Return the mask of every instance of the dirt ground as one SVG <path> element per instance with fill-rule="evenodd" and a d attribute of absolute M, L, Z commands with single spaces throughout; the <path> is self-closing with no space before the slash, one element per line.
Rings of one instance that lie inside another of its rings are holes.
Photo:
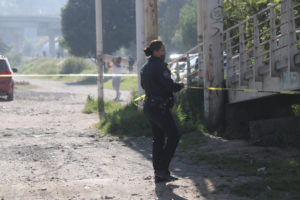
<path fill-rule="evenodd" d="M 92 125 L 98 121 L 98 115 L 86 115 L 81 112 L 88 94 L 96 96 L 96 87 L 71 84 L 46 80 L 30 79 L 32 80 L 18 78 L 29 82 L 35 87 L 28 89 L 17 89 L 14 102 L 0 101 L 0 200 L 15 200 L 19 199 L 32 200 L 76 199 L 81 200 L 112 199 L 129 200 L 150 200 L 154 199 L 165 200 L 242 200 L 247 199 L 231 195 L 223 186 L 227 184 L 233 185 L 249 181 L 250 177 L 240 177 L 234 172 L 214 169 L 210 166 L 204 163 L 200 165 L 194 165 L 189 160 L 176 157 L 172 163 L 172 173 L 181 179 L 170 183 L 154 184 L 151 160 L 151 138 L 142 137 L 124 141 L 115 137 L 105 136 L 99 136 L 98 132 Z M 211 139 L 211 145 L 206 145 L 206 149 L 228 144 L 220 138 L 215 145 L 215 139 Z M 113 91 L 105 90 L 106 99 L 114 99 Z M 122 92 L 122 101 L 126 102 L 130 97 L 129 92 Z M 246 147 L 242 142 L 237 144 Z"/>

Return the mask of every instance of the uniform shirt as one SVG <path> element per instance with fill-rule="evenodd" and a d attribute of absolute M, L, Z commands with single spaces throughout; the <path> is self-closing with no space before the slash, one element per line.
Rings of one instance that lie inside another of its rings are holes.
<path fill-rule="evenodd" d="M 141 71 L 141 85 L 144 90 L 145 90 L 146 96 L 156 96 L 160 97 L 165 98 L 173 97 L 173 92 L 177 92 L 181 90 L 182 89 L 182 85 L 174 82 L 171 78 L 171 73 L 167 66 L 167 64 L 157 57 L 151 56 L 148 61 L 143 67 Z"/>

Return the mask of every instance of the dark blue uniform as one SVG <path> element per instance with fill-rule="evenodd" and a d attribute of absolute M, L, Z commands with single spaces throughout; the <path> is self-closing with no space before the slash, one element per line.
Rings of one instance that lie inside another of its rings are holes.
<path fill-rule="evenodd" d="M 173 93 L 181 90 L 183 86 L 181 84 L 175 83 L 171 78 L 171 73 L 166 64 L 160 59 L 156 57 L 152 56 L 144 66 L 141 71 L 141 84 L 146 94 L 146 98 L 143 110 L 151 125 L 153 134 L 153 165 L 155 172 L 163 171 L 169 173 L 169 165 L 174 154 L 180 137 L 177 127 L 170 112 L 170 109 L 173 105 Z M 167 141 L 165 145 L 165 136 L 167 136 Z"/>

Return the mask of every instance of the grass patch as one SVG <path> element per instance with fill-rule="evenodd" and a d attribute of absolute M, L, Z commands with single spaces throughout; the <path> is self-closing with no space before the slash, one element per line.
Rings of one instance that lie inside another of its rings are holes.
<path fill-rule="evenodd" d="M 98 127 L 102 133 L 107 133 L 119 135 L 136 136 L 150 136 L 152 135 L 150 126 L 143 112 L 139 110 L 133 101 L 137 95 L 133 95 L 133 98 L 127 105 L 123 106 L 116 105 L 115 102 L 105 102 L 105 116 L 98 125 Z M 201 109 L 202 107 L 202 103 L 199 107 L 199 97 L 201 100 L 201 94 L 195 91 L 187 90 L 179 96 L 177 102 L 173 108 L 172 113 L 177 124 L 181 134 L 188 133 L 197 130 L 203 130 L 203 123 L 201 123 L 201 119 L 202 113 Z M 85 108 L 84 108 L 83 112 L 88 113 L 97 113 L 97 107 L 95 99 L 88 97 Z M 125 77 L 123 80 L 123 89 L 132 87 L 137 85 L 137 78 Z M 110 79 L 106 78 L 106 84 L 110 84 Z M 193 108 L 191 112 L 188 110 L 192 107 Z M 190 98 L 193 102 L 188 102 Z M 192 105 L 193 103 L 197 103 L 197 105 Z"/>
<path fill-rule="evenodd" d="M 108 133 L 117 135 L 138 136 L 150 136 L 152 135 L 150 126 L 143 112 L 138 109 L 134 103 L 133 99 L 127 105 L 123 106 L 116 105 L 115 102 L 105 101 L 105 116 L 98 125 L 98 127 L 102 133 Z M 191 104 L 183 104 L 181 103 L 187 101 L 187 99 L 183 98 L 172 108 L 172 113 L 177 124 L 181 134 L 188 133 L 197 130 L 203 130 L 203 123 L 200 122 L 199 117 L 202 112 L 195 109 L 193 110 L 192 117 L 188 114 L 192 114 L 186 111 Z M 97 107 L 95 99 L 88 97 L 84 111 L 86 113 L 97 113 Z M 128 82 L 129 87 L 133 83 L 138 80 L 133 80 L 133 78 L 127 77 L 123 80 Z M 193 95 L 199 95 L 195 93 L 190 93 L 191 95 L 186 95 L 190 98 L 194 98 L 193 102 L 197 102 L 197 99 Z M 137 95 L 132 95 L 135 97 Z"/>
<path fill-rule="evenodd" d="M 25 64 L 21 65 L 18 69 L 19 73 L 30 74 L 56 74 L 60 73 L 61 69 L 61 67 L 58 62 L 62 60 L 53 59 L 49 58 L 38 58 L 40 59 L 35 59 Z"/>
<path fill-rule="evenodd" d="M 83 113 L 88 114 L 97 113 L 98 111 L 98 106 L 97 102 L 92 96 L 88 95 L 85 105 L 82 111 Z"/>
<path fill-rule="evenodd" d="M 133 90 L 137 90 L 138 84 L 138 78 L 136 77 L 122 77 L 121 82 L 120 89 L 123 90 L 128 90 L 132 91 Z M 109 89 L 113 89 L 112 84 L 112 78 L 107 78 L 107 76 L 104 80 L 104 88 Z"/>
<path fill-rule="evenodd" d="M 19 73 L 26 74 L 85 74 L 85 73 L 89 74 L 93 74 L 97 73 L 97 68 L 95 64 L 83 58 L 70 57 L 64 60 L 60 59 L 44 58 L 40 58 L 32 60 L 22 65 L 18 69 Z M 69 77 L 64 76 L 60 77 L 42 77 L 48 79 L 52 79 L 61 81 L 76 82 L 84 84 L 97 84 L 97 77 Z"/>
<path fill-rule="evenodd" d="M 109 133 L 114 135 L 131 136 L 148 136 L 152 135 L 147 121 L 143 113 L 144 112 L 139 111 L 137 107 L 132 102 L 116 110 L 112 109 L 111 108 L 110 113 L 105 107 L 106 111 L 106 114 L 103 120 L 98 124 L 98 128 L 100 129 L 102 133 L 106 134 Z"/>
<path fill-rule="evenodd" d="M 39 88 L 35 85 L 34 85 L 28 84 L 30 85 L 15 85 L 14 87 L 17 89 L 30 89 Z"/>
<path fill-rule="evenodd" d="M 102 134 L 109 134 L 121 136 L 147 136 L 152 135 L 151 130 L 145 117 L 142 111 L 139 110 L 136 105 L 132 101 L 123 107 L 119 102 L 113 101 L 105 101 L 104 103 L 105 115 L 101 121 L 97 125 Z M 88 114 L 91 113 L 97 113 L 98 109 L 97 102 L 95 99 L 90 96 L 88 96 L 83 112 Z"/>
<path fill-rule="evenodd" d="M 98 105 L 97 101 L 93 97 L 89 95 L 87 98 L 84 108 L 82 112 L 86 114 L 98 113 Z M 122 107 L 122 106 L 119 102 L 113 101 L 106 101 L 104 102 L 105 112 L 108 113 L 112 113 L 117 111 L 121 109 Z"/>
<path fill-rule="evenodd" d="M 19 73 L 30 74 L 97 74 L 97 66 L 93 63 L 85 59 L 81 58 L 74 57 L 70 57 L 64 60 L 58 59 L 45 58 L 41 58 L 35 59 L 23 65 L 18 68 Z M 97 85 L 97 77 L 71 77 L 63 76 L 61 77 L 42 77 L 48 79 L 52 79 L 67 82 L 72 82 L 85 85 Z M 120 87 L 121 90 L 137 90 L 138 84 L 138 77 L 122 77 L 122 81 Z M 104 77 L 104 88 L 109 89 L 113 89 L 112 84 L 112 77 Z M 107 73 L 111 73 L 110 71 Z"/>

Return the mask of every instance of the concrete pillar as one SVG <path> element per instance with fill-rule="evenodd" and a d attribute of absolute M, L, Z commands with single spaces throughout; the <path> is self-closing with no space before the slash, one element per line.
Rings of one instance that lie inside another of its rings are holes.
<path fill-rule="evenodd" d="M 136 36 L 137 54 L 136 52 L 137 58 L 137 63 L 138 83 L 138 96 L 140 96 L 144 93 L 140 83 L 140 71 L 142 67 L 145 62 L 145 55 L 143 50 L 146 45 L 145 44 L 145 26 L 144 7 L 144 0 L 136 0 Z"/>
<path fill-rule="evenodd" d="M 15 29 L 13 35 L 14 33 L 15 41 L 15 51 L 18 53 L 22 53 L 22 49 L 24 38 L 24 30 L 22 29 Z"/>
<path fill-rule="evenodd" d="M 204 91 L 204 108 L 205 124 L 207 129 L 211 131 L 215 131 L 222 127 L 223 123 L 224 107 L 224 100 L 222 91 L 212 90 L 207 89 L 213 87 L 219 88 L 223 87 L 224 74 L 223 51 L 223 0 L 206 0 L 202 2 L 203 6 L 201 10 L 203 14 L 203 22 L 204 32 L 203 36 L 204 46 L 204 87 L 206 88 Z"/>
<path fill-rule="evenodd" d="M 103 76 L 104 70 L 103 51 L 103 38 L 102 19 L 102 0 L 95 0 L 96 18 L 96 55 L 98 70 L 98 79 L 97 83 L 98 87 L 98 104 L 99 120 L 100 118 L 100 121 L 104 114 L 104 87 Z"/>
<path fill-rule="evenodd" d="M 55 48 L 55 35 L 54 34 L 50 34 L 48 35 L 49 39 L 49 53 L 51 57 L 55 57 L 56 56 L 55 53 L 56 55 Z"/>
<path fill-rule="evenodd" d="M 145 41 L 147 46 L 152 40 L 154 40 L 158 38 L 158 24 L 157 5 L 157 0 L 144 0 L 145 14 Z"/>

